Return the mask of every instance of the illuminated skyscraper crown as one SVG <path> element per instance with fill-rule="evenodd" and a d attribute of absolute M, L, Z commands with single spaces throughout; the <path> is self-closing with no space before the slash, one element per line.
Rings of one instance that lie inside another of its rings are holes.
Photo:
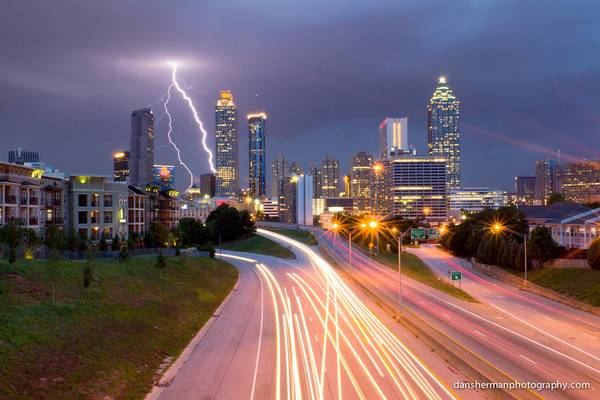
<path fill-rule="evenodd" d="M 217 106 L 221 107 L 225 107 L 230 106 L 235 107 L 235 105 L 233 101 L 233 97 L 230 91 L 228 90 L 221 90 L 220 93 L 220 97 L 218 101 L 217 102 Z"/>
<path fill-rule="evenodd" d="M 438 80 L 438 85 L 435 90 L 432 97 L 430 102 L 434 102 L 436 100 L 455 100 L 456 98 L 453 93 L 451 88 L 447 85 L 447 77 L 441 76 Z"/>

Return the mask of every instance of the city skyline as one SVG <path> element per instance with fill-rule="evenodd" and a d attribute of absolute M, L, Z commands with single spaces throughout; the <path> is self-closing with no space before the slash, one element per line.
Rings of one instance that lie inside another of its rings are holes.
<path fill-rule="evenodd" d="M 514 176 L 531 174 L 530 165 L 560 148 L 564 157 L 592 158 L 597 154 L 600 143 L 596 134 L 597 119 L 590 108 L 598 86 L 591 78 L 599 63 L 592 50 L 598 44 L 592 17 L 598 9 L 593 4 L 560 11 L 535 2 L 517 6 L 460 2 L 452 9 L 439 9 L 436 19 L 430 19 L 431 5 L 379 9 L 360 4 L 342 11 L 328 7 L 317 13 L 309 7 L 290 6 L 284 9 L 269 3 L 275 19 L 257 16 L 265 28 L 264 34 L 248 29 L 244 20 L 255 11 L 240 5 L 239 9 L 210 4 L 196 7 L 187 18 L 178 7 L 169 8 L 161 19 L 178 18 L 181 31 L 169 38 L 156 35 L 148 27 L 165 25 L 151 14 L 146 25 L 136 32 L 121 24 L 110 32 L 104 32 L 109 20 L 125 20 L 139 8 L 113 5 L 73 6 L 64 14 L 65 6 L 56 2 L 51 9 L 21 11 L 27 6 L 10 2 L 4 15 L 13 15 L 0 28 L 20 43 L 18 48 L 5 43 L 0 84 L 8 107 L 0 111 L 5 125 L 2 152 L 19 147 L 36 150 L 39 131 L 50 132 L 55 140 L 44 148 L 43 159 L 57 165 L 66 143 L 73 148 L 90 144 L 99 152 L 94 158 L 80 153 L 65 161 L 64 169 L 78 172 L 87 161 L 89 172 L 111 174 L 111 152 L 127 146 L 128 126 L 127 111 L 157 103 L 169 82 L 169 67 L 164 63 L 170 59 L 181 60 L 180 77 L 195 88 L 195 100 L 209 133 L 214 132 L 211 107 L 220 89 L 229 88 L 236 97 L 242 115 L 259 107 L 270 113 L 270 158 L 279 152 L 304 164 L 319 160 L 329 152 L 341 162 L 341 171 L 348 172 L 351 155 L 361 150 L 375 155 L 377 146 L 364 141 L 366 135 L 377 135 L 377 125 L 385 115 L 407 115 L 411 141 L 422 153 L 426 143 L 426 105 L 435 78 L 445 74 L 462 103 L 463 180 L 465 186 L 485 185 L 510 190 Z M 208 172 L 193 122 L 180 99 L 173 99 L 175 130 L 196 175 Z M 174 150 L 167 148 L 165 119 L 156 125 L 157 162 L 175 164 Z M 239 25 L 229 32 L 222 32 L 205 16 L 210 10 L 214 16 L 227 14 Z M 33 25 L 55 45 L 44 50 L 22 36 Z M 282 35 L 272 35 L 281 29 L 279 23 L 293 24 L 295 17 L 313 34 L 299 36 L 294 28 Z M 462 30 L 447 30 L 440 44 L 438 21 L 461 23 Z M 341 31 L 358 41 L 361 52 L 339 45 Z M 251 32 L 243 39 L 257 49 L 252 54 L 235 44 L 240 31 Z M 383 38 L 411 37 L 410 41 L 386 39 L 379 41 L 370 34 L 377 20 Z M 59 31 L 52 30 L 55 20 L 43 15 L 69 15 Z M 315 154 L 309 142 L 321 139 L 324 148 L 335 150 Z M 281 54 L 276 63 L 265 64 L 268 48 Z M 189 40 L 199 25 L 207 31 L 200 42 Z M 89 29 L 72 36 L 76 20 L 85 21 Z M 518 42 L 505 32 L 512 26 L 520 26 Z M 72 52 L 80 40 L 86 41 L 86 52 Z M 549 28 L 556 24 L 578 28 L 561 32 Z M 378 64 L 361 62 L 377 55 L 386 61 Z M 65 71 L 59 69 L 68 54 L 81 60 L 77 64 L 67 57 Z M 527 21 L 540 15 L 548 15 L 531 26 Z M 501 54 L 510 50 L 516 56 L 508 61 Z M 511 161 L 501 173 L 496 172 L 508 157 Z M 247 154 L 240 153 L 240 165 L 247 165 Z M 42 63 L 29 62 L 31 55 L 46 60 Z M 307 48 L 312 52 L 311 63 L 305 62 Z M 402 20 L 405 24 L 385 24 L 386 20 Z M 247 171 L 242 167 L 241 182 L 247 181 Z M 241 135 L 240 146 L 245 149 L 248 140 Z M 403 54 L 401 62 L 394 57 L 382 54 Z M 214 149 L 214 137 L 209 137 L 209 147 Z M 335 81 L 326 77 L 335 69 Z M 284 48 L 293 41 L 298 48 Z M 292 147 L 298 155 L 286 153 Z M 268 47 L 257 45 L 267 41 Z"/>

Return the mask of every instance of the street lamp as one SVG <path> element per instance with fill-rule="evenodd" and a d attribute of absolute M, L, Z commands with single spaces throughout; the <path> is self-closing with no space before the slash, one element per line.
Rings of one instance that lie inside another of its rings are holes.
<path fill-rule="evenodd" d="M 352 262 L 352 238 L 353 234 L 358 230 L 367 228 L 367 224 L 363 223 L 361 223 L 358 227 L 353 230 L 349 232 L 348 240 L 349 246 L 349 262 L 350 266 Z"/>
<path fill-rule="evenodd" d="M 402 299 L 402 266 L 401 262 L 402 250 L 402 243 L 404 236 L 412 229 L 409 227 L 403 232 L 399 235 L 397 236 L 398 244 L 397 243 L 398 251 L 398 265 L 399 279 L 398 284 L 399 282 L 398 295 L 398 301 L 400 302 Z M 392 232 L 397 232 L 398 230 L 396 227 L 392 228 Z"/>
<path fill-rule="evenodd" d="M 528 286 L 527 271 L 528 273 L 527 260 L 527 234 L 523 234 L 515 231 L 509 228 L 498 222 L 496 222 L 489 228 L 493 233 L 498 234 L 504 231 L 507 231 L 520 237 L 524 239 L 524 286 Z"/>
<path fill-rule="evenodd" d="M 372 221 L 369 221 L 368 226 L 370 229 L 374 230 L 376 234 L 376 239 L 377 251 L 379 254 L 379 230 L 377 229 L 379 225 L 378 221 L 374 220 L 370 220 Z M 371 255 L 373 255 L 372 251 L 372 247 L 371 250 Z"/>

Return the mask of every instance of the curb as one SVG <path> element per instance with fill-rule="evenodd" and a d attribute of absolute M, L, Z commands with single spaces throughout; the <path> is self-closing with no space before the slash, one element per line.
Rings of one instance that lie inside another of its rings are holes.
<path fill-rule="evenodd" d="M 187 361 L 191 355 L 222 311 L 225 306 L 230 302 L 231 298 L 237 290 L 240 278 L 238 274 L 238 278 L 233 288 L 212 315 L 200 329 L 176 359 L 163 374 L 159 380 L 154 383 L 150 392 L 145 396 L 144 400 L 154 400 L 158 399 L 166 387 L 170 386 L 170 385 L 181 368 Z"/>

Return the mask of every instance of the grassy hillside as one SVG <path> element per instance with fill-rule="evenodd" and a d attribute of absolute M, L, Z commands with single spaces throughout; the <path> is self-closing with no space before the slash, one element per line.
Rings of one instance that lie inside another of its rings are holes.
<path fill-rule="evenodd" d="M 588 304 L 595 306 L 600 307 L 600 270 L 583 269 L 573 268 L 566 268 L 564 269 L 537 269 L 528 272 L 528 278 L 534 283 L 567 296 L 569 296 Z"/>
<path fill-rule="evenodd" d="M 0 358 L 3 364 L 0 376 L 0 398 L 7 399 L 84 399 L 108 398 L 129 399 L 141 399 L 150 388 L 159 365 L 168 357 L 176 357 L 212 314 L 233 287 L 237 279 L 238 272 L 231 264 L 208 258 L 168 258 L 166 268 L 160 269 L 155 266 L 155 257 L 143 257 L 121 263 L 114 261 L 95 261 L 95 279 L 86 290 L 83 286 L 83 261 L 58 261 L 54 271 L 47 262 L 39 261 L 20 262 L 12 266 L 0 262 Z M 52 294 L 55 290 L 55 303 L 52 305 Z"/>
<path fill-rule="evenodd" d="M 234 251 L 249 252 L 262 254 L 284 258 L 295 258 L 293 252 L 289 249 L 269 239 L 256 234 L 249 236 L 249 237 L 229 242 L 226 242 L 222 244 L 223 249 Z"/>
<path fill-rule="evenodd" d="M 286 229 L 272 228 L 264 228 L 269 230 L 286 236 L 296 240 L 307 245 L 317 245 L 318 241 L 313 234 L 307 231 L 300 230 Z"/>

